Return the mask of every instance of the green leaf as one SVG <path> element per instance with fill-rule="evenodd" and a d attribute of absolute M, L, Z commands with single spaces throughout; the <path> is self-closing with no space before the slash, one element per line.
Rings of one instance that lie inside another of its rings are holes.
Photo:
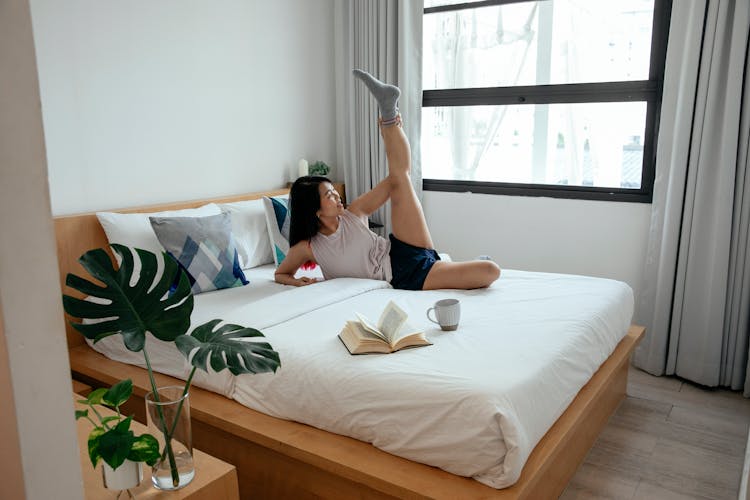
<path fill-rule="evenodd" d="M 66 285 L 92 298 L 101 299 L 94 302 L 64 295 L 63 300 L 64 309 L 72 317 L 90 320 L 104 320 L 97 323 L 71 323 L 74 328 L 87 338 L 97 341 L 114 334 L 121 334 L 125 345 L 129 350 L 137 352 L 143 349 L 146 331 L 163 341 L 172 341 L 178 336 L 188 331 L 193 304 L 193 299 L 188 278 L 173 259 L 164 252 L 164 272 L 157 277 L 157 257 L 153 252 L 112 244 L 112 250 L 121 257 L 120 267 L 116 270 L 106 250 L 96 249 L 85 253 L 79 260 L 84 269 L 95 279 L 101 282 L 102 286 L 72 274 L 67 274 Z M 135 284 L 130 283 L 136 272 L 136 253 L 141 266 Z"/>
<path fill-rule="evenodd" d="M 115 427 L 103 433 L 98 439 L 98 452 L 102 459 L 111 467 L 115 469 L 121 465 L 128 456 L 135 439 L 134 433 L 129 428 L 132 418 L 132 416 L 122 421 Z"/>
<path fill-rule="evenodd" d="M 144 462 L 152 466 L 157 462 L 160 457 L 159 444 L 155 437 L 149 434 L 144 434 L 136 438 L 133 443 L 129 454 L 127 458 L 132 461 L 140 462 Z"/>
<path fill-rule="evenodd" d="M 100 404 L 102 403 L 103 395 L 107 392 L 107 388 L 99 388 L 92 391 L 87 397 L 87 403 L 91 405 Z"/>
<path fill-rule="evenodd" d="M 79 418 L 84 418 L 88 416 L 88 409 L 84 410 L 75 410 L 75 416 L 76 420 L 81 419 Z"/>
<path fill-rule="evenodd" d="M 232 324 L 226 324 L 215 330 L 214 329 L 222 320 L 215 319 L 197 327 L 188 335 L 182 335 L 176 338 L 175 343 L 184 356 L 189 359 L 192 365 L 207 372 L 207 361 L 210 356 L 210 364 L 212 369 L 217 372 L 227 368 L 233 374 L 275 372 L 280 365 L 279 355 L 268 343 L 243 340 L 252 337 L 263 337 L 262 333 L 255 329 Z"/>
<path fill-rule="evenodd" d="M 101 423 L 103 426 L 108 423 L 114 421 L 119 421 L 120 419 L 120 417 L 116 416 L 108 416 L 101 419 Z"/>
<path fill-rule="evenodd" d="M 117 408 L 128 400 L 132 393 L 133 389 L 133 383 L 131 379 L 125 379 L 112 386 L 103 396 L 102 401 L 105 404 Z"/>
<path fill-rule="evenodd" d="M 90 433 L 88 439 L 88 449 L 89 457 L 91 461 L 93 466 L 96 467 L 101 456 L 99 453 L 99 438 L 107 431 L 102 427 L 95 427 Z"/>

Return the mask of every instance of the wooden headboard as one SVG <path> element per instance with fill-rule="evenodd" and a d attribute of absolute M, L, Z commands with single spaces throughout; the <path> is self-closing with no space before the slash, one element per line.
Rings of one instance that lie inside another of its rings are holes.
<path fill-rule="evenodd" d="M 108 248 L 108 240 L 94 212 L 74 215 L 54 217 L 60 281 L 63 293 L 80 296 L 76 290 L 68 289 L 65 285 L 66 275 L 70 273 L 87 276 L 86 272 L 78 262 L 79 257 L 91 249 L 100 248 Z M 276 190 L 224 197 L 131 208 L 126 209 L 106 210 L 125 213 L 148 212 L 194 208 L 211 202 L 220 203 L 227 203 L 260 198 L 264 196 L 276 196 L 288 193 L 289 189 Z M 66 314 L 66 335 L 69 349 L 73 347 L 84 343 L 84 339 L 70 324 L 70 319 Z M 337 185 L 336 189 L 343 190 L 343 185 Z"/>

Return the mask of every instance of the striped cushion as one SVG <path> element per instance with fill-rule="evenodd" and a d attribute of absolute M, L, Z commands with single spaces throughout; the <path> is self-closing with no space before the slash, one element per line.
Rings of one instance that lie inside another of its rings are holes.
<path fill-rule="evenodd" d="M 159 241 L 166 250 L 187 274 L 191 284 L 193 293 L 198 293 L 248 284 L 240 265 L 238 255 L 231 232 L 231 218 L 229 214 L 223 213 L 218 215 L 203 217 L 149 217 L 150 222 Z"/>
<path fill-rule="evenodd" d="M 263 202 L 265 210 L 267 226 L 275 265 L 278 266 L 285 258 L 289 250 L 289 241 L 290 213 L 288 205 L 288 196 L 280 197 L 263 197 Z"/>

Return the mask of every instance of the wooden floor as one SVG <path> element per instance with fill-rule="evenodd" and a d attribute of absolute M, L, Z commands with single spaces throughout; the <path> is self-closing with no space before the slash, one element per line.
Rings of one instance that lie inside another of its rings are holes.
<path fill-rule="evenodd" d="M 709 390 L 676 378 L 654 377 L 631 366 L 626 398 L 611 419 L 560 498 L 565 500 L 580 499 L 652 499 L 656 500 L 691 499 L 737 499 L 744 459 L 750 415 L 750 401 L 742 397 L 740 393 L 722 390 Z"/>

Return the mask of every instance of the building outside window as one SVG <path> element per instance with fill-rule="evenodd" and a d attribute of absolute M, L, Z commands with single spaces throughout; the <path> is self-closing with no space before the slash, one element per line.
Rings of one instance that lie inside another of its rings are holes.
<path fill-rule="evenodd" d="M 423 31 L 423 67 L 422 168 L 425 189 L 650 202 L 653 182 L 658 113 L 660 105 L 670 6 L 670 0 L 572 0 L 452 2 L 448 0 L 425 0 Z"/>

